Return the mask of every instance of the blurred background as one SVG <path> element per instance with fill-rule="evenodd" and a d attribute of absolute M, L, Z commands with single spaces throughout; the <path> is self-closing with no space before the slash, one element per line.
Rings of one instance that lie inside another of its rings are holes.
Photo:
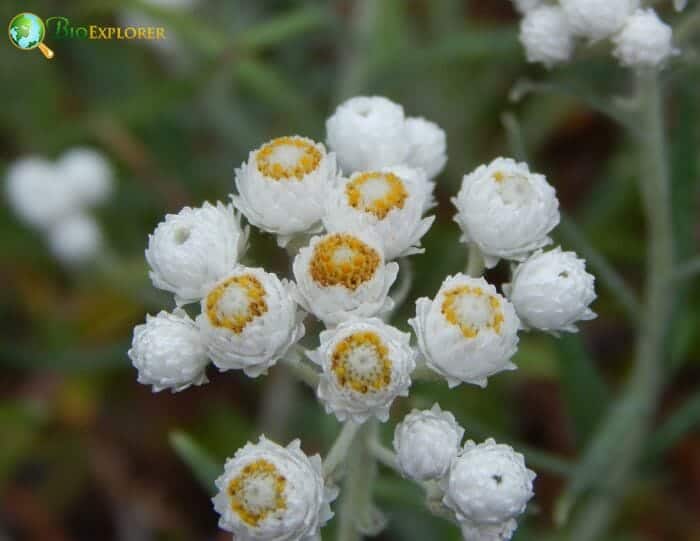
<path fill-rule="evenodd" d="M 299 436 L 307 453 L 327 451 L 340 426 L 281 366 L 255 381 L 234 372 L 211 374 L 212 383 L 174 395 L 140 385 L 126 355 L 133 327 L 148 314 L 173 307 L 171 297 L 151 287 L 143 254 L 149 234 L 166 213 L 207 200 L 228 200 L 234 170 L 251 150 L 272 137 L 297 133 L 323 141 L 325 119 L 343 99 L 359 94 L 382 94 L 402 104 L 408 114 L 434 120 L 447 131 L 449 162 L 438 182 L 437 221 L 423 243 L 428 253 L 414 257 L 415 285 L 395 323 L 405 329 L 417 296 L 433 295 L 446 275 L 462 270 L 467 259 L 448 199 L 456 193 L 463 174 L 499 155 L 524 155 L 556 188 L 566 217 L 556 241 L 588 258 L 607 259 L 638 293 L 644 280 L 645 237 L 636 179 L 637 160 L 627 133 L 606 115 L 600 97 L 626 94 L 631 78 L 603 52 L 589 48 L 576 63 L 550 73 L 526 64 L 517 37 L 517 17 L 508 0 L 169 1 L 3 1 L 0 9 L 4 21 L 21 11 L 68 17 L 75 24 L 156 24 L 166 27 L 167 42 L 46 40 L 57 56 L 48 62 L 37 51 L 21 52 L 6 42 L 0 49 L 0 174 L 18 157 L 36 153 L 53 160 L 72 146 L 89 146 L 103 151 L 116 171 L 113 196 L 95 212 L 107 245 L 96 263 L 69 267 L 54 260 L 42 236 L 16 219 L 3 198 L 0 214 L 0 540 L 82 541 L 225 540 L 231 535 L 218 531 L 206 484 L 211 468 L 262 431 L 283 443 Z M 383 440 L 389 445 L 394 422 L 413 407 L 429 407 L 435 400 L 455 414 L 473 440 L 492 436 L 525 451 L 530 466 L 537 471 L 536 494 L 515 540 L 562 539 L 552 520 L 553 508 L 577 459 L 629 372 L 635 328 L 618 296 L 598 280 L 597 320 L 580 325 L 582 333 L 555 338 L 539 333 L 524 334 L 515 361 L 520 369 L 492 379 L 486 390 L 464 385 L 450 392 L 442 383 L 415 383 L 410 398 L 397 401 Z M 656 429 L 609 539 L 700 540 L 700 289 L 694 280 L 685 282 L 675 308 L 664 363 L 669 380 L 655 419 Z M 677 256 L 683 262 L 699 251 L 698 195 L 700 135 L 700 70 L 695 33 L 688 38 L 687 55 L 665 72 Z M 378 540 L 457 540 L 458 530 L 425 511 L 419 488 L 382 468 L 375 499 L 390 521 Z M 289 260 L 272 238 L 253 232 L 248 260 L 286 274 Z M 501 266 L 486 275 L 495 284 L 508 280 L 507 267 Z M 667 21 L 680 21 L 690 13 L 675 14 L 664 1 L 660 6 Z M 512 102 L 512 89 L 537 89 Z M 333 523 L 323 533 L 331 540 Z"/>

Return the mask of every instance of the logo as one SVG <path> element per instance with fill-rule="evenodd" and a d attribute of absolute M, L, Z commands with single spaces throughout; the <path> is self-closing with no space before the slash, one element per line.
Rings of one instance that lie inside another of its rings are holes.
<path fill-rule="evenodd" d="M 42 19 L 33 13 L 24 12 L 17 15 L 12 18 L 8 27 L 8 32 L 9 38 L 12 44 L 19 49 L 24 50 L 31 50 L 38 48 L 47 59 L 52 59 L 55 53 L 47 46 L 43 42 L 46 32 L 46 28 Z"/>

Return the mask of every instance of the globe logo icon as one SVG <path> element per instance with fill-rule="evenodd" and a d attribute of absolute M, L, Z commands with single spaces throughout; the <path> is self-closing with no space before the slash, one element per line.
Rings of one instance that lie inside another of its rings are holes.
<path fill-rule="evenodd" d="M 52 50 L 43 43 L 45 35 L 45 26 L 43 20 L 35 14 L 26 12 L 17 15 L 12 18 L 8 28 L 8 33 L 11 43 L 18 48 L 22 50 L 31 50 L 37 48 L 42 52 L 47 59 L 53 58 L 54 54 Z"/>

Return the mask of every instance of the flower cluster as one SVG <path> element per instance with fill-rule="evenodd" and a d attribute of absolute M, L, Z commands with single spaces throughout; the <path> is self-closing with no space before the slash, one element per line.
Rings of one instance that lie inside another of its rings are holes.
<path fill-rule="evenodd" d="M 44 234 L 51 251 L 57 259 L 67 264 L 79 264 L 94 258 L 102 246 L 102 234 L 98 224 L 90 212 L 91 208 L 104 202 L 109 196 L 113 188 L 113 172 L 105 156 L 92 149 L 79 147 L 66 151 L 55 163 L 37 156 L 29 156 L 17 160 L 8 168 L 6 183 L 7 199 L 17 216 L 27 224 Z"/>
<path fill-rule="evenodd" d="M 661 67 L 676 51 L 673 44 L 671 27 L 660 19 L 654 9 L 640 7 L 640 0 L 561 0 L 554 2 L 543 0 L 513 0 L 515 7 L 523 16 L 520 27 L 520 39 L 524 47 L 528 61 L 543 64 L 548 67 L 569 61 L 573 54 L 577 41 L 586 41 L 592 44 L 608 39 L 612 42 L 614 55 L 623 66 L 638 69 L 652 69 Z M 675 6 L 680 9 L 684 6 L 678 1 Z"/>
<path fill-rule="evenodd" d="M 389 293 L 399 274 L 398 260 L 422 252 L 421 239 L 432 225 L 434 178 L 446 165 L 445 135 L 437 125 L 421 118 L 406 117 L 402 107 L 382 97 L 357 97 L 344 102 L 327 121 L 327 146 L 298 135 L 277 138 L 250 152 L 245 162 L 235 170 L 235 192 L 230 203 L 206 204 L 167 215 L 150 236 L 146 253 L 153 285 L 174 295 L 174 312 L 162 312 L 136 327 L 129 355 L 142 383 L 174 392 L 207 382 L 205 371 L 210 362 L 221 371 L 238 370 L 253 378 L 265 373 L 281 359 L 313 376 L 316 394 L 326 411 L 353 427 L 374 418 L 386 422 L 395 399 L 407 395 L 416 376 L 430 370 L 452 387 L 464 382 L 486 387 L 488 377 L 513 368 L 520 330 L 576 331 L 575 322 L 592 318 L 593 278 L 575 254 L 558 250 L 542 251 L 559 219 L 557 195 L 543 175 L 532 173 L 526 165 L 501 157 L 465 176 L 455 203 L 462 239 L 489 269 L 503 259 L 519 263 L 501 293 L 482 277 L 458 273 L 447 277 L 433 299 L 418 298 L 415 317 L 408 320 L 417 340 L 388 321 L 396 302 Z M 492 441 L 461 444 L 464 432 L 452 415 L 436 406 L 429 411 L 413 412 L 397 427 L 394 439 L 398 468 L 406 478 L 434 484 L 444 506 L 461 524 L 465 539 L 508 539 L 532 492 L 533 473 L 526 469 L 521 455 Z M 226 463 L 214 502 L 222 526 L 242 540 L 316 540 L 320 528 L 331 516 L 329 504 L 336 494 L 331 478 L 323 478 L 320 458 L 305 455 L 296 441 L 284 448 L 265 439 L 248 444 Z M 275 237 L 292 258 L 290 279 L 244 263 L 249 227 L 241 225 L 241 214 L 249 224 Z M 305 319 L 312 316 L 326 327 L 317 337 L 305 336 Z M 199 314 L 187 315 L 185 305 L 200 306 Z"/>

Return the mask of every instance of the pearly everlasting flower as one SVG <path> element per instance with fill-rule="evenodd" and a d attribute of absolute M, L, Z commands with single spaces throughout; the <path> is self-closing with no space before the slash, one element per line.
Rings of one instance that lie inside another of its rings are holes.
<path fill-rule="evenodd" d="M 348 179 L 341 180 L 331 193 L 326 204 L 326 211 L 323 222 L 326 229 L 331 232 L 365 228 L 371 229 L 382 242 L 386 257 L 389 261 L 399 257 L 424 252 L 419 246 L 421 237 L 428 231 L 434 220 L 433 216 L 423 219 L 422 214 L 429 198 L 428 182 L 423 171 L 400 166 L 375 171 L 359 172 L 354 174 Z"/>
<path fill-rule="evenodd" d="M 524 47 L 528 62 L 540 62 L 547 67 L 570 60 L 574 49 L 574 39 L 569 23 L 562 9 L 558 6 L 543 5 L 526 13 L 520 24 L 520 40 Z"/>
<path fill-rule="evenodd" d="M 212 362 L 221 370 L 242 369 L 249 377 L 256 377 L 265 372 L 288 352 L 289 348 L 304 336 L 303 313 L 299 311 L 290 293 L 288 281 L 282 281 L 274 274 L 266 272 L 262 269 L 237 266 L 228 276 L 211 288 L 201 302 L 202 313 L 196 319 Z"/>
<path fill-rule="evenodd" d="M 503 287 L 513 304 L 519 317 L 525 325 L 545 331 L 560 331 L 577 332 L 576 321 L 594 319 L 597 315 L 588 307 L 596 297 L 594 286 L 594 277 L 585 271 L 585 260 L 578 258 L 574 252 L 563 252 L 558 248 L 547 252 L 537 252 L 518 267 L 514 273 L 512 283 Z"/>
<path fill-rule="evenodd" d="M 419 347 L 428 367 L 445 377 L 450 388 L 464 382 L 486 387 L 488 377 L 505 370 L 512 370 L 517 367 L 509 361 L 517 349 L 519 320 L 511 303 L 497 292 L 494 286 L 488 283 L 482 278 L 472 278 L 462 274 L 447 277 L 434 299 L 421 298 L 416 301 L 416 317 L 408 321 L 417 335 Z"/>
<path fill-rule="evenodd" d="M 239 260 L 246 248 L 248 230 L 241 228 L 239 218 L 234 212 L 232 206 L 219 203 L 214 206 L 207 202 L 201 207 L 195 208 L 185 207 L 177 214 L 168 214 L 149 237 L 149 241 L 145 256 L 151 268 L 149 275 L 155 287 L 174 293 L 179 305 L 200 300 L 206 287 L 224 277 Z"/>
<path fill-rule="evenodd" d="M 386 263 L 381 241 L 371 231 L 349 229 L 344 232 L 331 233 L 312 238 L 309 245 L 300 250 L 293 262 L 293 272 L 296 280 L 295 297 L 300 304 L 328 326 L 334 325 L 353 317 L 370 317 L 391 310 L 394 301 L 387 294 L 398 273 L 398 264 L 394 262 Z"/>
<path fill-rule="evenodd" d="M 137 325 L 134 329 L 132 346 L 127 353 L 138 372 L 138 382 L 152 386 L 154 393 L 168 388 L 174 392 L 181 391 L 192 385 L 199 385 L 208 382 L 205 371 L 208 361 L 204 344 L 195 324 L 183 310 L 177 309 L 172 314 L 162 310 L 157 316 L 147 315 L 145 324 Z"/>
<path fill-rule="evenodd" d="M 342 421 L 349 419 L 360 424 L 373 415 L 384 422 L 388 419 L 390 406 L 397 396 L 407 396 L 411 382 L 410 375 L 415 367 L 416 352 L 410 347 L 410 335 L 399 331 L 376 318 L 353 320 L 342 323 L 334 329 L 323 331 L 320 335 L 320 347 L 306 355 L 323 369 L 317 392 L 328 413 L 333 413 Z"/>
<path fill-rule="evenodd" d="M 455 220 L 461 227 L 463 234 L 461 240 L 476 244 L 483 253 L 487 267 L 493 267 L 500 258 L 522 261 L 532 252 L 550 243 L 549 233 L 560 221 L 558 202 L 555 191 L 543 175 L 531 173 L 527 165 L 507 158 L 497 158 L 488 165 L 482 165 L 469 175 L 465 175 L 458 196 L 452 200 L 458 211 Z"/>
<path fill-rule="evenodd" d="M 226 461 L 223 474 L 216 480 L 217 494 L 212 500 L 216 511 L 220 514 L 219 527 L 233 533 L 236 541 L 314 541 L 320 539 L 320 529 L 333 515 L 330 509 L 330 503 L 337 495 L 337 490 L 325 487 L 322 475 L 321 459 L 317 454 L 309 458 L 300 448 L 299 440 L 292 441 L 287 447 L 283 447 L 261 436 L 258 444 L 249 443 Z"/>
<path fill-rule="evenodd" d="M 640 0 L 560 0 L 561 5 L 567 17 L 575 35 L 584 37 L 594 42 L 610 37 L 621 29 L 630 15 L 639 7 Z"/>
<path fill-rule="evenodd" d="M 70 150 L 63 154 L 56 164 L 58 174 L 69 184 L 70 188 L 83 205 L 88 206 L 96 205 L 105 201 L 113 189 L 113 173 L 109 163 L 103 154 L 93 149 L 79 147 Z"/>
<path fill-rule="evenodd" d="M 324 202 L 329 188 L 335 182 L 337 175 L 335 155 L 326 153 L 324 146 L 307 138 L 295 136 L 273 139 L 250 153 L 248 161 L 235 171 L 235 183 L 239 195 L 232 196 L 234 204 L 246 217 L 249 222 L 262 230 L 278 235 L 278 243 L 282 246 L 286 245 L 292 236 L 297 234 L 318 232 L 324 209 Z"/>
<path fill-rule="evenodd" d="M 422 411 L 414 410 L 404 418 L 402 422 L 397 425 L 394 434 L 393 445 L 396 452 L 398 465 L 404 477 L 418 481 L 434 480 L 442 478 L 448 470 L 452 461 L 459 451 L 464 430 L 456 421 L 454 417 L 450 412 L 442 411 L 437 403 L 431 409 Z"/>
<path fill-rule="evenodd" d="M 405 122 L 405 128 L 408 139 L 409 152 L 405 162 L 410 167 L 423 169 L 429 179 L 433 179 L 442 172 L 447 162 L 446 147 L 446 134 L 437 124 L 421 117 L 408 117 Z"/>
<path fill-rule="evenodd" d="M 511 0 L 515 8 L 521 15 L 525 15 L 529 12 L 535 9 L 543 4 L 543 0 Z"/>
<path fill-rule="evenodd" d="M 76 213 L 58 221 L 47 231 L 49 247 L 54 256 L 59 260 L 68 264 L 80 264 L 96 257 L 102 247 L 102 235 L 99 225 L 92 216 L 82 213 Z"/>
<path fill-rule="evenodd" d="M 448 475 L 442 482 L 442 487 L 445 493 L 443 503 L 455 512 L 458 520 L 469 529 L 487 526 L 497 526 L 492 529 L 491 534 L 502 532 L 502 539 L 508 539 L 514 528 L 513 520 L 523 513 L 528 502 L 533 496 L 533 481 L 536 475 L 526 467 L 523 456 L 515 451 L 508 445 L 498 444 L 492 439 L 488 439 L 483 443 L 478 445 L 472 441 L 468 441 L 459 455 L 452 463 Z"/>
<path fill-rule="evenodd" d="M 36 227 L 47 228 L 62 219 L 78 211 L 81 207 L 80 200 L 72 190 L 69 184 L 57 171 L 56 167 L 51 162 L 39 157 L 31 156 L 17 160 L 9 166 L 6 175 L 6 187 L 8 202 L 18 217 L 28 224 Z"/>
<path fill-rule="evenodd" d="M 460 525 L 463 541 L 509 541 L 517 528 L 517 522 L 513 518 L 497 524 L 476 524 L 467 520 L 463 520 Z"/>
<path fill-rule="evenodd" d="M 330 149 L 336 153 L 339 165 L 345 174 L 360 171 L 379 169 L 383 167 L 404 163 L 409 153 L 409 147 L 406 143 L 405 122 L 404 111 L 401 105 L 395 103 L 386 98 L 377 96 L 371 97 L 360 96 L 352 98 L 339 105 L 333 115 L 326 120 L 327 143 Z"/>
<path fill-rule="evenodd" d="M 613 39 L 615 46 L 613 53 L 623 66 L 634 68 L 656 68 L 660 66 L 676 52 L 672 42 L 672 28 L 661 20 L 653 9 L 639 9 L 631 16 L 627 20 L 622 30 Z"/>

